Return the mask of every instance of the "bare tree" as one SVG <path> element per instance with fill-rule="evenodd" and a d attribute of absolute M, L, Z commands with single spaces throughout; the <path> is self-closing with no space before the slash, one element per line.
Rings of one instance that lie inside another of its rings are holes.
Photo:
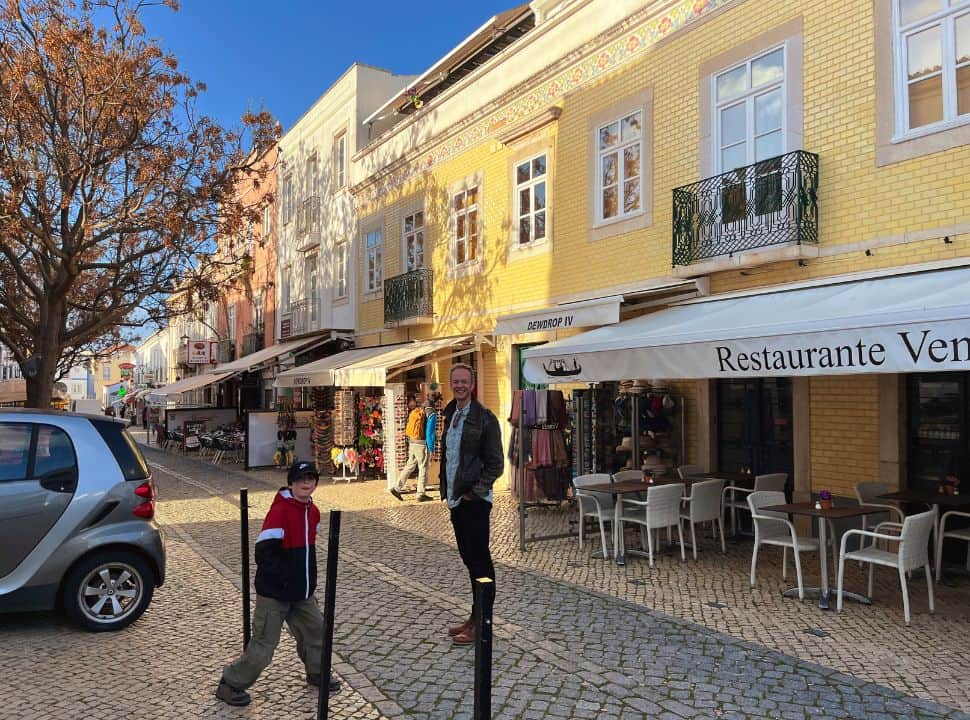
<path fill-rule="evenodd" d="M 244 206 L 234 191 L 238 178 L 251 173 L 259 181 L 251 150 L 275 141 L 280 127 L 266 111 L 244 113 L 239 129 L 227 129 L 196 111 L 196 100 L 205 87 L 179 71 L 177 60 L 146 35 L 140 17 L 150 5 L 164 5 L 177 11 L 176 1 L 99 0 L 0 0 L 0 342 L 9 348 L 27 377 L 27 406 L 48 407 L 54 379 L 82 353 L 97 352 L 120 338 L 125 327 L 164 319 L 176 306 L 164 300 L 175 289 L 195 288 L 199 296 L 215 298 L 226 269 L 212 259 L 213 237 L 236 233 L 243 224 L 258 219 L 260 208 Z"/>

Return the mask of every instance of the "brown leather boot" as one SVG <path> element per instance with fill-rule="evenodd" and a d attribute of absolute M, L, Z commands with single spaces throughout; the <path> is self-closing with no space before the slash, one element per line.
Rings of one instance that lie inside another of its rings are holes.
<path fill-rule="evenodd" d="M 451 637 L 453 644 L 465 646 L 474 644 L 476 636 L 474 624 L 470 624 L 465 630 Z"/>
<path fill-rule="evenodd" d="M 467 629 L 472 628 L 474 620 L 471 616 L 468 619 L 459 625 L 449 626 L 448 631 L 448 636 L 454 637 L 466 631 Z"/>

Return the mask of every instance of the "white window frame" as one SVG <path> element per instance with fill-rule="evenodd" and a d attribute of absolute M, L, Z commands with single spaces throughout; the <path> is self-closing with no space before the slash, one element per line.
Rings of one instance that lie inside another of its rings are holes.
<path fill-rule="evenodd" d="M 282 275 L 280 279 L 280 312 L 285 314 L 290 312 L 291 308 L 291 282 L 290 265 L 285 265 L 282 270 Z"/>
<path fill-rule="evenodd" d="M 308 319 L 311 324 L 316 323 L 318 319 L 319 293 L 319 255 L 315 252 L 309 252 L 304 257 L 304 283 L 306 298 L 309 308 Z"/>
<path fill-rule="evenodd" d="M 380 292 L 383 288 L 383 233 L 381 227 L 375 227 L 364 231 L 363 236 L 365 284 L 365 291 L 369 293 Z"/>
<path fill-rule="evenodd" d="M 342 130 L 334 136 L 332 147 L 333 179 L 335 192 L 346 187 L 346 152 L 347 134 L 346 130 Z"/>
<path fill-rule="evenodd" d="M 348 273 L 347 271 L 350 243 L 345 240 L 335 243 L 334 250 L 334 291 L 336 299 L 343 299 L 348 297 L 349 291 Z"/>
<path fill-rule="evenodd" d="M 450 251 L 451 266 L 455 271 L 471 270 L 481 265 L 483 237 L 482 206 L 482 185 L 481 180 L 477 177 L 452 189 L 449 194 L 450 236 L 451 234 Z M 471 211 L 475 211 L 477 240 L 475 248 L 476 252 L 473 258 L 467 258 L 468 240 L 468 217 Z M 472 205 L 465 204 L 461 211 L 455 209 L 455 199 L 460 195 L 464 194 L 466 198 L 470 190 L 476 190 L 476 202 Z M 460 264 L 458 260 L 458 248 L 460 239 L 464 241 L 465 245 L 466 257 Z M 458 238 L 459 216 L 464 216 L 466 232 L 463 238 Z"/>
<path fill-rule="evenodd" d="M 645 177 L 644 168 L 646 148 L 644 144 L 644 124 L 646 120 L 643 107 L 636 107 L 625 113 L 617 115 L 607 122 L 599 124 L 594 130 L 594 146 L 596 150 L 595 177 L 595 210 L 594 227 L 623 221 L 644 214 L 644 187 Z M 639 145 L 640 171 L 638 177 L 640 181 L 638 209 L 627 212 L 623 211 L 623 188 L 627 179 L 624 174 L 623 153 L 625 149 L 635 145 Z M 617 153 L 617 214 L 608 218 L 603 217 L 603 187 L 602 160 L 605 155 Z M 638 113 L 640 114 L 640 130 L 638 138 L 624 142 L 621 140 L 615 145 L 607 149 L 600 148 L 600 131 L 616 122 L 622 131 L 622 120 Z"/>
<path fill-rule="evenodd" d="M 418 206 L 405 214 L 402 220 L 402 264 L 406 272 L 427 267 L 427 230 L 424 207 Z M 419 232 L 422 233 L 422 239 L 420 263 L 414 264 L 409 248 L 409 240 L 414 239 Z M 421 224 L 417 225 L 415 221 L 417 215 L 421 215 Z M 413 222 L 410 232 L 407 228 L 409 218 Z"/>
<path fill-rule="evenodd" d="M 512 222 L 512 229 L 513 247 L 522 249 L 540 246 L 548 242 L 550 234 L 550 201 L 551 197 L 550 168 L 550 154 L 548 150 L 543 150 L 513 162 L 512 169 L 512 183 L 514 188 Z M 522 243 L 520 237 L 520 226 L 522 219 L 527 216 L 521 214 L 520 199 L 520 193 L 528 188 L 530 195 L 530 210 L 527 215 L 530 220 L 530 241 Z M 540 184 L 545 184 L 545 206 L 540 210 L 535 210 L 535 197 L 534 188 Z M 535 215 L 541 211 L 545 216 L 544 236 L 536 240 L 535 233 Z M 545 169 L 542 175 L 538 177 L 531 177 L 533 162 L 541 157 L 545 159 Z M 527 163 L 530 168 L 530 179 L 523 182 L 518 182 L 518 168 Z M 642 201 L 642 153 L 641 155 L 641 203 Z"/>
<path fill-rule="evenodd" d="M 965 125 L 970 123 L 970 112 L 958 116 L 956 78 L 956 40 L 955 23 L 957 18 L 970 14 L 970 1 L 952 6 L 948 6 L 948 0 L 939 0 L 942 9 L 918 20 L 902 26 L 899 0 L 892 0 L 893 46 L 894 65 L 893 82 L 895 117 L 893 143 Z M 909 129 L 909 103 L 907 69 L 907 37 L 928 29 L 939 25 L 941 34 L 941 62 L 943 113 L 942 120 L 915 128 Z M 969 63 L 965 62 L 959 66 L 964 67 Z"/>
<path fill-rule="evenodd" d="M 227 339 L 231 342 L 235 342 L 236 336 L 236 306 L 234 302 L 232 302 L 227 305 Z"/>
<path fill-rule="evenodd" d="M 282 178 L 281 189 L 281 224 L 285 226 L 292 220 L 292 202 L 293 198 L 292 191 L 292 174 L 287 174 Z"/>
<path fill-rule="evenodd" d="M 710 79 L 711 87 L 712 166 L 716 175 L 728 171 L 721 164 L 721 137 L 720 112 L 723 108 L 738 104 L 742 100 L 745 104 L 746 130 L 745 140 L 746 146 L 746 159 L 743 167 L 755 164 L 755 130 L 754 101 L 756 97 L 778 90 L 781 96 L 782 121 L 780 130 L 782 139 L 781 155 L 793 151 L 788 146 L 789 109 L 787 99 L 790 66 L 786 42 L 768 48 L 713 74 Z M 781 79 L 755 87 L 751 87 L 751 69 L 752 63 L 775 52 L 782 49 L 783 70 Z M 720 103 L 717 97 L 717 78 L 733 71 L 741 67 L 746 67 L 746 80 L 747 86 L 744 92 Z"/>
<path fill-rule="evenodd" d="M 261 242 L 265 242 L 269 237 L 271 230 L 271 206 L 267 204 L 263 207 L 262 219 L 261 238 Z"/>

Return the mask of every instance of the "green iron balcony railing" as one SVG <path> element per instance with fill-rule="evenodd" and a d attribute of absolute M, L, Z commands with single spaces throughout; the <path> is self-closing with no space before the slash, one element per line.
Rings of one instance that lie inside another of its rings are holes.
<path fill-rule="evenodd" d="M 685 266 L 706 259 L 784 244 L 818 244 L 818 204 L 817 200 L 819 161 L 818 155 L 802 151 L 796 151 L 723 173 L 673 190 L 673 266 Z"/>
<path fill-rule="evenodd" d="M 433 272 L 427 268 L 420 268 L 384 280 L 384 317 L 385 327 L 412 321 L 419 321 L 429 319 L 433 316 Z"/>
<path fill-rule="evenodd" d="M 265 339 L 263 325 L 252 326 L 252 331 L 243 336 L 242 354 L 245 356 L 261 350 L 265 347 Z"/>

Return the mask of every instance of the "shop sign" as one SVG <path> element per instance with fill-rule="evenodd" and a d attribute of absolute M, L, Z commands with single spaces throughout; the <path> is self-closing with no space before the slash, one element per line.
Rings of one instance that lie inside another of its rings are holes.
<path fill-rule="evenodd" d="M 210 363 L 211 353 L 211 345 L 209 341 L 197 340 L 193 340 L 188 342 L 188 357 L 187 362 L 190 364 L 206 364 Z"/>
<path fill-rule="evenodd" d="M 946 320 L 810 333 L 638 347 L 634 337 L 628 347 L 613 347 L 597 351 L 535 357 L 525 356 L 524 375 L 532 383 L 589 382 L 649 377 L 669 379 L 771 377 L 970 370 L 970 323 L 966 320 Z"/>
<path fill-rule="evenodd" d="M 508 335 L 561 330 L 614 324 L 619 321 L 619 309 L 623 297 L 614 297 L 559 306 L 540 311 L 505 316 L 498 319 L 495 330 L 495 335 Z"/>

